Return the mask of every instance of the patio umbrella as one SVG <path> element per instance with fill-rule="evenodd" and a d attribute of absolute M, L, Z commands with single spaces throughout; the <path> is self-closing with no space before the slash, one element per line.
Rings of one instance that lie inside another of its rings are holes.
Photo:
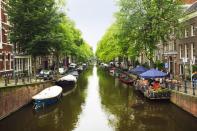
<path fill-rule="evenodd" d="M 167 73 L 165 73 L 155 69 L 151 69 L 139 75 L 142 77 L 145 78 L 161 78 L 167 76 Z"/>
<path fill-rule="evenodd" d="M 133 69 L 128 71 L 130 73 L 132 73 L 138 75 L 147 71 L 148 69 L 142 66 L 137 66 L 137 67 Z"/>

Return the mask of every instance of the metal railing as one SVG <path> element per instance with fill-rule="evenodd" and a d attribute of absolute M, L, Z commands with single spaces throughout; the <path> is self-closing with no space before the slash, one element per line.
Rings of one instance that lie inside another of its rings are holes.
<path fill-rule="evenodd" d="M 165 87 L 170 88 L 168 89 L 174 90 L 178 92 L 180 92 L 190 95 L 196 96 L 197 94 L 197 88 L 196 90 L 197 86 L 197 82 L 185 81 L 184 81 L 180 83 L 167 82 L 165 83 Z"/>

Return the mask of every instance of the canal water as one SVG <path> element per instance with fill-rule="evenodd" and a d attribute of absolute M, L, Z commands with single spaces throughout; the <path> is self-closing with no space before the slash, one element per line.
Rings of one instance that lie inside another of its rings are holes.
<path fill-rule="evenodd" d="M 32 104 L 30 104 L 6 118 L 0 121 L 0 131 L 197 131 L 197 119 L 193 117 L 189 114 L 180 109 L 168 101 L 159 101 L 155 102 L 146 100 L 140 93 L 134 91 L 132 88 L 120 83 L 119 80 L 111 76 L 106 72 L 94 66 L 81 74 L 78 80 L 77 86 L 75 90 L 69 95 L 63 97 L 61 101 L 54 105 L 44 109 L 37 112 L 33 111 Z"/>

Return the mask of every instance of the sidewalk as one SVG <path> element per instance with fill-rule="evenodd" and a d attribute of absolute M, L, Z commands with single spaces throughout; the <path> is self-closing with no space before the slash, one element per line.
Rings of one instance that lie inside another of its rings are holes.
<path fill-rule="evenodd" d="M 43 79 L 37 79 L 37 80 L 34 78 L 32 78 L 30 82 L 27 77 L 26 79 L 25 77 L 24 81 L 24 83 L 22 79 L 19 79 L 17 83 L 17 85 L 23 85 L 35 83 L 41 82 L 45 82 L 44 81 Z M 16 86 L 15 82 L 16 81 L 12 79 L 8 81 L 10 82 L 6 85 L 8 86 L 5 85 L 5 80 L 0 80 L 0 88 L 6 87 L 11 86 Z"/>

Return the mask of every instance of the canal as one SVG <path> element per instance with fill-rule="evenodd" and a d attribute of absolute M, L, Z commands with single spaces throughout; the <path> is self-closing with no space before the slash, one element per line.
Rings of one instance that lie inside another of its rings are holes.
<path fill-rule="evenodd" d="M 154 102 L 146 100 L 142 95 L 137 92 L 135 92 L 132 88 L 120 83 L 118 79 L 116 79 L 101 69 L 94 67 L 82 73 L 79 78 L 76 89 L 72 93 L 68 95 L 63 97 L 61 101 L 54 105 L 44 109 L 37 112 L 33 111 L 32 104 L 30 104 L 6 118 L 0 121 L 0 131 L 197 131 L 197 119 L 193 117 L 189 114 L 180 109 L 174 105 L 167 101 L 160 101 Z"/>

